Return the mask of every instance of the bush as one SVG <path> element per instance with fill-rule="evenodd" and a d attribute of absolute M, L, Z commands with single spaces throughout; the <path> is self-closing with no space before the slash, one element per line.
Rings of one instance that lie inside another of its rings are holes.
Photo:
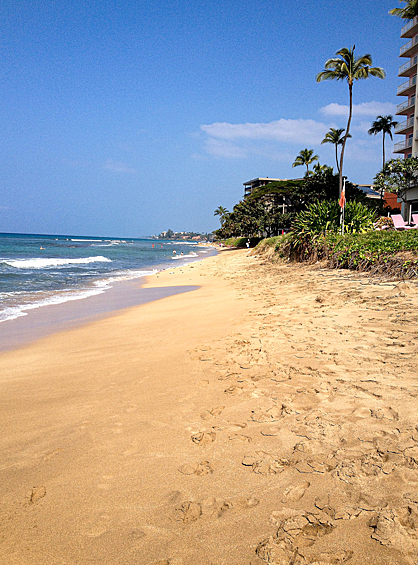
<path fill-rule="evenodd" d="M 223 240 L 217 240 L 217 243 L 221 243 L 226 246 L 229 246 L 239 248 L 245 248 L 247 243 L 248 239 L 250 240 L 250 248 L 254 247 L 260 242 L 260 238 L 256 238 L 239 237 L 235 238 L 230 238 Z"/>
<path fill-rule="evenodd" d="M 309 205 L 306 210 L 299 213 L 295 221 L 287 248 L 283 247 L 282 251 L 294 260 L 319 260 L 327 256 L 328 252 L 327 234 L 339 234 L 341 230 L 341 210 L 337 201 L 318 201 Z M 373 223 L 376 217 L 376 212 L 361 203 L 355 201 L 346 203 L 344 229 L 344 233 L 362 233 L 373 229 Z"/>
<path fill-rule="evenodd" d="M 395 229 L 393 221 L 391 217 L 383 217 L 383 216 L 378 218 L 376 222 L 374 224 L 374 228 L 377 230 L 381 230 L 394 231 Z"/>

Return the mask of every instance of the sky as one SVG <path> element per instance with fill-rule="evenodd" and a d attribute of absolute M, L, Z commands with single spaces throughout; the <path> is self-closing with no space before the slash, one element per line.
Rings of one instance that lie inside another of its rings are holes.
<path fill-rule="evenodd" d="M 354 115 L 344 163 L 344 173 L 353 183 L 371 183 L 382 164 L 382 137 L 366 134 L 377 115 L 395 114 L 395 106 L 406 99 L 396 95 L 399 67 L 406 59 L 399 59 L 400 29 L 405 22 L 387 14 L 397 0 L 308 1 L 223 0 L 1 0 L 0 11 L 0 232 L 138 237 L 157 234 L 164 230 L 209 232 L 220 226 L 214 211 L 220 205 L 230 210 L 243 196 L 243 182 L 259 177 L 288 178 L 303 176 L 303 168 L 291 168 L 301 148 L 315 149 L 321 164 L 334 165 L 334 145 L 320 145 L 330 127 L 346 127 L 348 112 L 348 86 L 339 80 L 316 83 L 316 74 L 323 70 L 325 61 L 341 48 L 355 45 L 356 55 L 372 54 L 373 65 L 385 68 L 387 79 L 370 78 L 354 84 Z M 386 155 L 390 159 L 393 143 L 388 139 Z"/>

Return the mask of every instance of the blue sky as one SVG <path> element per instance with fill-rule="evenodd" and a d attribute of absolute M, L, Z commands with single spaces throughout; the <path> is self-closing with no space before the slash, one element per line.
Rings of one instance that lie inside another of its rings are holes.
<path fill-rule="evenodd" d="M 398 67 L 405 61 L 399 58 L 401 20 L 388 15 L 388 10 L 397 6 L 396 0 L 338 2 L 327 0 L 308 1 L 230 0 L 95 0 L 2 0 L 0 10 L 0 232 L 83 234 L 131 237 L 155 234 L 165 229 L 211 231 L 220 225 L 213 212 L 220 204 L 230 209 L 243 196 L 243 182 L 258 177 L 292 178 L 304 172 L 291 166 L 301 148 L 313 148 L 323 163 L 334 165 L 333 146 L 319 144 L 330 127 L 346 127 L 348 94 L 346 83 L 329 81 L 317 84 L 314 77 L 339 48 L 356 44 L 356 55 L 371 53 L 374 65 L 384 67 L 388 78 L 359 81 L 354 86 L 354 118 L 345 160 L 345 174 L 355 183 L 371 183 L 382 162 L 381 136 L 370 137 L 366 132 L 377 115 L 395 113 L 395 105 L 406 99 L 396 96 Z M 393 144 L 388 140 L 387 159 Z"/>

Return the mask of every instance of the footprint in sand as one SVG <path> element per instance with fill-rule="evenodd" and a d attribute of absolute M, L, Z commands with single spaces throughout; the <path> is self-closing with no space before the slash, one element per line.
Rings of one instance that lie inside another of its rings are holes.
<path fill-rule="evenodd" d="M 201 414 L 201 418 L 205 420 L 208 419 L 218 416 L 221 414 L 225 407 L 226 406 L 217 406 Z"/>
<path fill-rule="evenodd" d="M 386 407 L 384 408 L 380 408 L 376 410 L 370 409 L 370 413 L 372 418 L 380 419 L 399 420 L 399 416 L 397 412 L 390 407 Z"/>
<path fill-rule="evenodd" d="M 34 488 L 33 486 L 29 499 L 29 504 L 34 504 L 36 503 L 46 495 L 46 488 L 43 486 L 35 486 Z"/>
<path fill-rule="evenodd" d="M 296 486 L 290 486 L 285 490 L 283 495 L 282 502 L 295 502 L 300 500 L 304 495 L 306 491 L 310 486 L 310 482 L 304 482 L 300 485 Z"/>
<path fill-rule="evenodd" d="M 234 395 L 239 395 L 243 393 L 244 391 L 244 387 L 240 386 L 231 386 L 226 389 L 223 391 L 227 394 Z"/>
<path fill-rule="evenodd" d="M 264 453 L 260 453 L 255 456 L 245 456 L 242 461 L 242 465 L 250 467 L 255 474 L 267 475 L 274 474 L 279 474 L 284 471 L 285 467 L 289 465 L 289 461 L 270 454 Z"/>
<path fill-rule="evenodd" d="M 85 534 L 88 537 L 94 538 L 98 538 L 108 532 L 110 523 L 110 517 L 106 515 L 102 515 L 104 516 L 100 516 L 96 522 Z"/>
<path fill-rule="evenodd" d="M 45 454 L 44 456 L 44 460 L 47 461 L 51 460 L 53 458 L 63 451 L 63 449 L 62 448 L 58 448 L 54 450 Z"/>
<path fill-rule="evenodd" d="M 229 440 L 237 440 L 242 442 L 246 442 L 248 443 L 252 441 L 252 437 L 248 436 L 242 434 L 236 433 L 229 436 Z"/>
<path fill-rule="evenodd" d="M 202 514 L 205 516 L 213 516 L 219 518 L 226 512 L 242 512 L 258 505 L 260 501 L 253 497 L 239 497 L 226 500 L 212 497 L 202 501 Z"/>
<path fill-rule="evenodd" d="M 214 432 L 201 432 L 191 436 L 192 441 L 196 444 L 201 446 L 205 446 L 208 445 L 216 440 L 216 433 Z"/>
<path fill-rule="evenodd" d="M 192 464 L 187 463 L 179 467 L 178 470 L 181 473 L 185 475 L 190 475 L 194 474 L 198 476 L 212 474 L 213 470 L 209 462 L 210 461 L 201 461 L 200 463 Z"/>
<path fill-rule="evenodd" d="M 202 506 L 200 503 L 191 501 L 186 501 L 178 508 L 176 508 L 176 516 L 177 520 L 181 521 L 186 524 L 198 520 L 202 513 Z"/>

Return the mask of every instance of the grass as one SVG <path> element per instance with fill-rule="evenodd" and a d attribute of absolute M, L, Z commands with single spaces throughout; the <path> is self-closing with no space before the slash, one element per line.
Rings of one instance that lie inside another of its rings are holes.
<path fill-rule="evenodd" d="M 236 237 L 238 238 L 229 238 L 225 240 L 217 240 L 216 243 L 221 243 L 226 246 L 229 246 L 237 248 L 246 248 L 246 244 L 249 238 L 250 242 L 250 247 L 252 248 L 256 246 L 260 241 L 260 238 Z"/>
<path fill-rule="evenodd" d="M 275 251 L 273 261 L 278 259 L 315 261 L 323 258 L 331 268 L 344 268 L 367 272 L 399 278 L 414 278 L 418 276 L 418 230 L 393 231 L 392 232 L 378 231 L 371 231 L 363 233 L 340 235 L 329 233 L 325 236 L 317 237 L 311 240 L 304 240 L 303 254 L 297 254 L 293 252 L 291 234 L 263 240 L 255 249 L 261 253 L 265 253 L 273 247 Z"/>

